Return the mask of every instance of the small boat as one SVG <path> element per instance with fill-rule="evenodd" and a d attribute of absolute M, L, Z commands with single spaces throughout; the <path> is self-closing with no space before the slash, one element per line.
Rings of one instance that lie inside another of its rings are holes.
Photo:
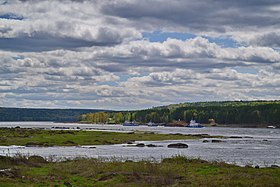
<path fill-rule="evenodd" d="M 192 128 L 203 128 L 204 126 L 199 123 L 198 124 L 195 120 L 191 120 L 189 124 L 190 125 L 188 125 L 185 127 Z"/>
<path fill-rule="evenodd" d="M 267 128 L 275 129 L 277 127 L 275 126 L 267 126 Z"/>
<path fill-rule="evenodd" d="M 158 125 L 150 121 L 150 122 L 147 123 L 148 126 L 158 126 Z"/>
<path fill-rule="evenodd" d="M 135 122 L 137 121 L 131 121 L 133 122 L 127 121 L 126 120 L 123 124 L 123 126 L 138 126 L 140 125 Z"/>

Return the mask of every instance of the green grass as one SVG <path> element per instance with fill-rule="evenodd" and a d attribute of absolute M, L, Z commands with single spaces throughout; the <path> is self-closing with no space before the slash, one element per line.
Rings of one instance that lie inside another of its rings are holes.
<path fill-rule="evenodd" d="M 197 138 L 201 138 L 198 136 L 184 135 L 176 134 L 170 135 L 172 134 L 158 134 L 143 132 L 125 133 L 94 131 L 88 131 L 54 130 L 45 130 L 14 128 L 0 128 L 0 145 L 25 145 L 32 144 L 30 145 L 48 146 L 62 146 L 85 145 L 98 145 L 115 144 L 124 143 L 130 140 L 143 141 L 150 141 L 171 140 L 190 139 Z"/>
<path fill-rule="evenodd" d="M 79 159 L 60 162 L 45 162 L 40 159 L 29 159 L 25 157 L 19 157 L 15 158 L 7 157 L 0 157 L 0 165 L 4 165 L 8 168 L 12 168 L 14 175 L 8 176 L 4 176 L 0 171 L 0 186 L 65 186 L 69 185 L 76 186 L 118 186 L 122 187 L 131 186 L 139 186 L 143 187 L 148 186 L 234 186 L 257 186 L 261 187 L 270 186 L 280 186 L 280 168 L 262 168 L 258 169 L 250 167 L 240 167 L 223 163 L 212 162 L 208 162 L 198 159 L 189 159 L 178 155 L 177 157 L 165 159 L 160 163 L 156 163 L 148 161 L 130 162 L 123 162 L 115 161 L 105 162 L 95 159 Z"/>

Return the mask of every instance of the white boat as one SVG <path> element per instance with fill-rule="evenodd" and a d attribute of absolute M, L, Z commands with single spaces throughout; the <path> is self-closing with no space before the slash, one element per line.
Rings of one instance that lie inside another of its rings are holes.
<path fill-rule="evenodd" d="M 150 122 L 147 123 L 148 126 L 158 126 L 158 125 L 150 121 Z"/>
<path fill-rule="evenodd" d="M 140 125 L 135 122 L 137 121 L 131 121 L 133 122 L 127 121 L 126 120 L 123 124 L 123 126 L 138 126 Z"/>
<path fill-rule="evenodd" d="M 267 128 L 270 128 L 275 129 L 277 127 L 275 126 L 267 126 Z"/>
<path fill-rule="evenodd" d="M 192 128 L 200 128 L 205 127 L 199 123 L 198 124 L 195 120 L 191 120 L 189 124 L 190 125 L 188 125 L 185 127 Z"/>

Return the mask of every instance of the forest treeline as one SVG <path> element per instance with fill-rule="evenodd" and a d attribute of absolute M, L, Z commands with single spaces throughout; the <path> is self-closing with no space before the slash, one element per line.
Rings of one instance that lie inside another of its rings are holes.
<path fill-rule="evenodd" d="M 99 112 L 103 110 L 93 109 L 41 109 L 21 108 L 8 108 L 0 107 L 0 121 L 44 121 L 65 122 L 77 122 L 81 114 Z"/>
<path fill-rule="evenodd" d="M 140 123 L 146 123 L 151 121 L 155 123 L 165 123 L 167 124 L 176 121 L 184 121 L 189 122 L 192 118 L 201 123 L 215 122 L 219 124 L 255 124 L 276 125 L 280 125 L 280 101 L 226 101 L 224 102 L 207 102 L 189 103 L 177 104 L 152 108 L 150 109 L 134 111 L 105 112 L 90 113 L 81 115 L 79 120 L 82 122 L 101 123 L 122 123 L 125 121 L 136 121 Z"/>

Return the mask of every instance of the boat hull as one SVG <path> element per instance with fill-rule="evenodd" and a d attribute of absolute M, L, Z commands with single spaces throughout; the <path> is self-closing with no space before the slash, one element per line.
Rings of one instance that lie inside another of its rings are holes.
<path fill-rule="evenodd" d="M 196 126 L 185 126 L 188 128 L 204 128 L 204 126 L 200 125 Z"/>

